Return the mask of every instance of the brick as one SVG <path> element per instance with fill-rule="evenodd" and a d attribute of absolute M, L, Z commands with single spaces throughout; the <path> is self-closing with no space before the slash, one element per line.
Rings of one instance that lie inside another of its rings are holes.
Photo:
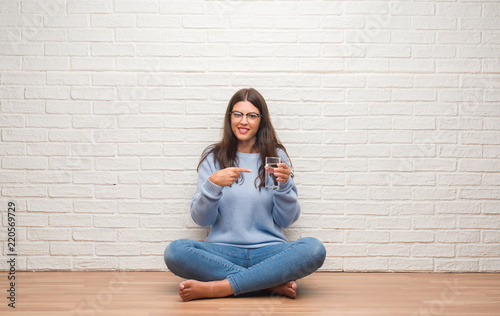
<path fill-rule="evenodd" d="M 14 72 L 6 72 L 1 75 L 1 80 L 3 84 L 12 85 L 44 85 L 46 82 L 45 78 L 45 74 L 40 73 Z"/>
<path fill-rule="evenodd" d="M 400 272 L 430 272 L 434 271 L 434 266 L 433 259 L 411 259 L 395 258 L 389 260 L 389 271 Z"/>
<path fill-rule="evenodd" d="M 118 242 L 134 242 L 140 239 L 141 241 L 146 242 L 159 242 L 164 240 L 164 230 L 155 230 L 148 228 L 149 229 L 127 230 L 123 230 L 118 232 Z"/>
<path fill-rule="evenodd" d="M 436 242 L 451 243 L 480 243 L 480 233 L 477 231 L 465 231 L 461 230 L 460 232 L 452 231 L 442 231 L 436 232 Z"/>
<path fill-rule="evenodd" d="M 161 184 L 162 182 L 162 174 L 157 172 L 146 172 L 134 173 L 128 172 L 126 173 L 121 173 L 119 176 L 119 182 L 125 184 Z"/>
<path fill-rule="evenodd" d="M 473 216 L 463 216 L 458 218 L 458 228 L 463 229 L 497 229 L 500 227 L 500 223 L 495 219 L 495 214 L 491 215 L 487 215 L 479 216 L 481 215 Z"/>
<path fill-rule="evenodd" d="M 117 232 L 114 230 L 108 230 L 100 228 L 98 229 L 93 228 L 85 229 L 78 228 L 74 230 L 72 236 L 75 241 L 91 241 L 108 242 L 117 241 Z"/>
<path fill-rule="evenodd" d="M 118 202 L 117 209 L 119 213 L 128 214 L 162 214 L 163 206 L 161 202 Z"/>
<path fill-rule="evenodd" d="M 345 146 L 346 152 L 346 157 L 362 157 L 366 158 L 381 157 L 390 157 L 391 148 L 387 146 L 379 145 L 349 145 L 349 144 Z"/>
<path fill-rule="evenodd" d="M 412 257 L 425 257 L 444 258 L 448 258 L 456 256 L 454 245 L 442 244 L 415 244 L 412 248 Z"/>
<path fill-rule="evenodd" d="M 396 101 L 435 101 L 437 98 L 437 94 L 436 92 L 431 90 L 415 89 L 406 89 L 408 90 L 402 89 L 397 89 L 392 92 L 392 99 Z"/>
<path fill-rule="evenodd" d="M 393 131 L 371 131 L 369 134 L 369 142 L 378 144 L 383 143 L 412 143 L 412 132 L 397 131 L 399 132 Z"/>
<path fill-rule="evenodd" d="M 75 185 L 68 186 L 66 185 L 49 185 L 48 191 L 48 195 L 51 197 L 77 198 L 91 198 L 93 195 L 91 186 Z"/>
<path fill-rule="evenodd" d="M 482 239 L 484 243 L 500 243 L 500 232 L 498 231 L 485 231 L 481 232 L 481 239 Z M 476 238 L 471 242 L 479 242 L 479 232 L 474 232 L 477 234 L 477 238 Z"/>
<path fill-rule="evenodd" d="M 321 17 L 321 24 L 323 28 L 344 29 L 361 29 L 365 27 L 366 23 L 365 18 L 361 16 L 342 16 L 338 17 L 336 16 L 332 17 L 333 16 Z"/>
<path fill-rule="evenodd" d="M 343 271 L 347 272 L 351 272 L 364 271 L 368 270 L 376 272 L 377 271 L 387 271 L 389 266 L 388 259 L 361 258 L 346 258 L 344 261 L 344 269 Z"/>
<path fill-rule="evenodd" d="M 27 201 L 27 207 L 30 212 L 53 213 L 70 213 L 73 209 L 73 205 L 71 200 L 67 199 L 52 199 L 48 200 L 40 199 L 31 199 Z"/>
<path fill-rule="evenodd" d="M 349 185 L 362 186 L 385 186 L 389 184 L 389 174 L 368 173 L 352 174 L 347 175 L 347 179 L 346 183 Z"/>
<path fill-rule="evenodd" d="M 465 260 L 461 258 L 460 260 L 452 259 L 437 259 L 435 264 L 436 268 L 435 267 L 436 272 L 470 272 L 479 270 L 479 260 Z"/>
<path fill-rule="evenodd" d="M 80 171 L 74 172 L 73 179 L 73 183 L 78 184 L 98 184 L 107 185 L 105 184 L 115 185 L 118 183 L 117 176 L 114 172 L 91 171 Z"/>
<path fill-rule="evenodd" d="M 70 130 L 66 129 L 64 130 L 49 130 L 49 140 L 56 142 L 80 142 L 87 143 L 92 141 L 91 131 L 81 130 Z"/>
<path fill-rule="evenodd" d="M 434 237 L 434 232 L 430 231 L 415 231 L 394 231 L 390 233 L 390 241 L 398 243 L 429 243 L 434 242 L 435 238 Z"/>
<path fill-rule="evenodd" d="M 297 17 L 288 17 L 284 18 L 280 17 L 275 18 L 275 29 L 292 29 L 296 30 L 305 29 L 317 29 L 319 26 L 319 21 L 318 17 L 304 17 L 301 16 Z"/>
<path fill-rule="evenodd" d="M 78 271 L 116 271 L 118 267 L 118 258 L 98 258 L 81 256 L 74 258 L 73 263 L 74 269 Z"/>
<path fill-rule="evenodd" d="M 51 157 L 53 158 L 49 158 L 49 169 L 58 170 L 89 170 L 91 167 L 91 160 L 87 158 L 75 158 L 71 157 L 61 158 Z"/>
<path fill-rule="evenodd" d="M 368 203 L 364 203 L 358 202 L 360 203 L 346 203 L 345 209 L 345 213 L 349 215 L 375 215 L 380 216 L 389 214 L 389 204 Z"/>
<path fill-rule="evenodd" d="M 350 131 L 348 132 L 323 132 L 323 136 L 322 138 L 324 143 L 329 144 L 363 144 L 367 142 L 368 138 L 367 132 L 361 131 Z"/>
<path fill-rule="evenodd" d="M 138 186 L 128 185 L 118 185 L 114 186 L 96 186 L 94 190 L 95 197 L 101 199 L 117 199 L 124 198 L 131 199 L 138 198 L 140 189 Z"/>
<path fill-rule="evenodd" d="M 107 28 L 120 27 L 124 28 L 131 27 L 136 27 L 136 17 L 132 15 L 124 14 L 115 14 L 109 15 L 90 15 L 91 26 L 95 28 Z M 84 20 L 87 21 L 87 19 Z"/>
<path fill-rule="evenodd" d="M 207 9 L 207 4 L 215 12 L 223 11 L 232 9 L 237 5 L 232 3 L 231 5 L 225 3 L 220 5 L 212 4 L 208 4 L 202 1 L 192 1 L 188 2 L 182 1 L 170 1 L 166 2 L 160 2 L 160 13 L 172 15 L 198 15 L 205 14 Z"/>
<path fill-rule="evenodd" d="M 448 18 L 441 16 L 437 17 L 420 17 L 412 18 L 412 25 L 414 29 L 419 30 L 453 30 L 457 29 L 457 22 L 455 17 Z"/>
<path fill-rule="evenodd" d="M 483 174 L 482 178 L 483 178 L 482 184 L 485 185 L 493 186 L 497 186 L 500 185 L 500 173 L 493 173 L 495 174 L 485 173 L 487 174 Z"/>
<path fill-rule="evenodd" d="M 94 247 L 92 243 L 77 243 L 75 242 L 71 243 L 63 242 L 65 243 L 57 242 L 51 242 L 50 247 L 50 254 L 55 256 L 66 255 L 78 256 L 87 255 L 92 255 L 94 252 Z"/>
<path fill-rule="evenodd" d="M 105 0 L 106 1 L 93 1 L 83 0 L 85 1 L 68 0 L 67 7 L 68 13 L 111 13 L 113 10 L 113 2 Z"/>
<path fill-rule="evenodd" d="M 368 251 L 368 256 L 387 257 L 395 257 L 399 256 L 404 257 L 404 256 L 409 257 L 411 252 L 411 246 L 403 244 L 404 245 L 399 245 L 392 243 L 390 244 L 382 244 L 368 245 L 367 249 Z"/>
<path fill-rule="evenodd" d="M 69 70 L 69 58 L 61 57 L 24 57 L 23 60 L 23 69 L 26 70 L 38 71 L 61 70 Z"/>
<path fill-rule="evenodd" d="M 412 162 L 407 159 L 369 159 L 368 162 L 368 171 L 412 171 Z"/>
<path fill-rule="evenodd" d="M 496 257 L 497 255 L 500 251 L 500 245 L 458 245 L 458 248 L 457 255 L 461 257 Z"/>
<path fill-rule="evenodd" d="M 389 232 L 377 231 L 367 231 L 351 231 L 347 233 L 346 238 L 347 243 L 389 243 L 390 239 L 390 235 Z"/>
<path fill-rule="evenodd" d="M 0 62 L 0 70 L 5 71 L 20 71 L 26 68 L 23 66 L 24 60 L 20 57 L 3 57 L 1 61 Z M 32 61 L 28 66 L 30 66 L 34 68 L 41 67 L 43 68 L 43 66 L 39 64 L 34 65 L 32 64 L 36 64 Z"/>
<path fill-rule="evenodd" d="M 160 29 L 117 29 L 115 36 L 117 42 L 161 42 L 162 35 Z"/>
<path fill-rule="evenodd" d="M 158 2 L 153 0 L 148 0 L 139 2 L 126 0 L 118 0 L 120 1 L 115 1 L 114 6 L 114 12 L 125 13 L 152 13 L 159 12 L 159 8 L 160 6 Z"/>
<path fill-rule="evenodd" d="M 382 129 L 386 130 L 391 128 L 392 124 L 392 118 L 376 117 L 355 117 L 353 118 L 347 118 L 346 123 L 346 128 L 352 130 L 373 130 Z"/>
<path fill-rule="evenodd" d="M 25 182 L 25 176 L 24 172 L 17 172 L 4 171 L 0 172 L 0 181 L 1 183 L 10 184 L 20 184 Z"/>
<path fill-rule="evenodd" d="M 27 117 L 26 122 L 26 127 L 43 128 L 70 128 L 70 118 L 65 116 L 45 115 L 46 116 L 31 116 Z"/>
<path fill-rule="evenodd" d="M 451 58 L 455 57 L 456 53 L 456 48 L 450 45 L 447 46 L 443 45 L 435 45 L 431 46 L 424 44 L 420 45 L 413 45 L 412 50 L 412 57 L 419 58 Z M 447 44 L 447 41 L 453 41 L 447 38 L 442 40 L 443 44 Z M 430 69 L 430 65 L 426 66 Z M 433 75 L 426 75 L 428 76 L 435 76 Z M 443 83 L 439 82 L 438 85 Z M 434 85 L 430 87 L 435 87 Z"/>
<path fill-rule="evenodd" d="M 24 127 L 25 123 L 24 124 L 24 119 L 22 116 L 8 115 L 0 115 L 0 127 Z M 28 127 L 32 127 L 34 126 L 30 126 Z"/>
<path fill-rule="evenodd" d="M 84 70 L 91 71 L 102 71 L 106 70 L 111 71 L 115 69 L 115 63 L 113 59 L 109 58 L 99 58 L 95 57 L 91 58 L 85 57 L 71 57 L 71 70 L 86 71 Z"/>
<path fill-rule="evenodd" d="M 79 100 L 114 100 L 116 97 L 116 92 L 114 88 L 75 88 L 77 87 L 71 89 L 71 98 Z"/>
<path fill-rule="evenodd" d="M 412 145 L 402 144 L 392 145 L 391 153 L 392 151 L 392 157 L 396 158 L 405 157 L 413 157 L 411 158 L 420 157 L 435 157 L 436 153 L 436 146 L 431 144 L 423 145 L 422 144 Z"/>
<path fill-rule="evenodd" d="M 70 101 L 72 102 L 64 101 L 47 101 L 47 113 L 52 114 L 90 114 L 91 108 L 90 102 L 78 101 Z"/>
<path fill-rule="evenodd" d="M 397 230 L 409 230 L 411 225 L 411 219 L 407 218 L 392 217 L 390 218 L 377 217 L 375 218 L 371 218 L 367 223 L 367 228 L 372 229 Z"/>
<path fill-rule="evenodd" d="M 476 186 L 481 184 L 481 177 L 480 175 L 470 174 L 438 174 L 437 177 L 437 183 L 438 185 L 461 186 L 467 186 L 471 185 Z"/>
<path fill-rule="evenodd" d="M 47 271 L 62 270 L 67 269 L 72 267 L 72 262 L 70 258 L 60 257 L 37 256 L 36 258 L 30 258 L 32 257 L 27 258 L 27 269 L 32 270 Z"/>
<path fill-rule="evenodd" d="M 366 79 L 366 83 L 367 87 L 387 88 L 391 87 L 395 87 L 409 88 L 413 86 L 413 77 L 404 75 L 369 75 Z"/>
<path fill-rule="evenodd" d="M 207 16 L 184 16 L 182 22 L 182 26 L 187 29 L 225 29 L 229 27 L 229 19 L 225 17 Z"/>
<path fill-rule="evenodd" d="M 434 205 L 429 202 L 425 203 L 419 202 L 421 203 L 396 202 L 398 203 L 392 203 L 391 208 L 391 214 L 398 215 L 416 215 L 414 214 L 423 215 L 430 215 L 434 214 Z"/>
<path fill-rule="evenodd" d="M 37 170 L 42 170 L 47 168 L 48 162 L 47 158 L 41 157 L 31 157 L 13 156 L 8 157 L 2 157 L 2 168 L 9 169 Z"/>
<path fill-rule="evenodd" d="M 393 125 L 395 129 L 406 129 L 410 130 L 429 129 L 434 129 L 436 128 L 435 119 L 433 118 L 418 118 L 414 117 L 412 118 L 399 118 L 395 119 Z"/>
<path fill-rule="evenodd" d="M 380 187 L 376 187 L 374 188 L 370 188 L 368 198 L 375 200 L 407 200 L 411 199 L 411 190 L 406 188 L 400 188 Z"/>
<path fill-rule="evenodd" d="M 499 270 L 499 268 L 498 259 L 485 259 L 487 258 L 479 260 L 481 261 L 481 267 L 479 270 L 479 271 L 484 272 L 494 272 Z M 477 267 L 474 268 L 477 268 L 473 271 L 478 271 Z"/>
<path fill-rule="evenodd" d="M 116 143 L 114 142 L 123 143 L 131 143 L 138 142 L 140 138 L 140 133 L 136 130 L 128 130 L 120 129 L 122 130 L 104 131 L 95 131 L 94 135 L 96 142 L 107 143 Z"/>
<path fill-rule="evenodd" d="M 94 215 L 93 218 L 93 226 L 97 228 L 101 227 L 106 228 L 135 228 L 139 227 L 139 219 L 135 217 L 131 216 L 115 215 Z"/>
<path fill-rule="evenodd" d="M 43 228 L 29 228 L 27 232 L 27 236 L 28 240 L 37 241 L 62 241 L 71 242 L 71 229 L 67 229 L 49 228 L 45 227 Z"/>
<path fill-rule="evenodd" d="M 116 210 L 116 202 L 106 201 L 95 201 L 76 200 L 74 203 L 74 212 L 79 213 L 114 213 Z"/>
<path fill-rule="evenodd" d="M 52 227 L 88 227 L 92 226 L 91 215 L 71 215 L 67 214 L 59 215 L 50 214 L 49 217 L 49 225 Z"/>
<path fill-rule="evenodd" d="M 134 243 L 98 243 L 95 248 L 96 255 L 101 256 L 121 256 L 140 255 L 140 244 Z"/>

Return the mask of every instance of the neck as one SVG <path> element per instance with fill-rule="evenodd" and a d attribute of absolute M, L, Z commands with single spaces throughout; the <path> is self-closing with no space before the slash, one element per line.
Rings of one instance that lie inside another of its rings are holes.
<path fill-rule="evenodd" d="M 251 142 L 241 142 L 238 144 L 238 148 L 237 150 L 242 153 L 255 153 L 259 152 L 254 148 L 255 141 Z"/>

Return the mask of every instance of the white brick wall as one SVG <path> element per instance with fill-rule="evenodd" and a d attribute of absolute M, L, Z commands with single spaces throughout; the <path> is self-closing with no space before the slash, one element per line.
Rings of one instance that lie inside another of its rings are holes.
<path fill-rule="evenodd" d="M 203 239 L 207 232 L 190 220 L 189 207 L 196 183 L 196 165 L 204 147 L 219 139 L 223 114 L 229 97 L 241 87 L 256 87 L 268 101 L 274 122 L 293 159 L 303 212 L 301 219 L 285 232 L 292 239 L 313 235 L 324 242 L 329 253 L 322 270 L 347 271 L 462 271 L 483 272 L 500 271 L 500 2 L 487 0 L 427 1 L 290 1 L 55 0 L 0 0 L 0 163 L 2 226 L 0 234 L 3 254 L 7 254 L 7 202 L 16 202 L 18 270 L 166 270 L 162 257 L 164 247 L 175 238 Z"/>

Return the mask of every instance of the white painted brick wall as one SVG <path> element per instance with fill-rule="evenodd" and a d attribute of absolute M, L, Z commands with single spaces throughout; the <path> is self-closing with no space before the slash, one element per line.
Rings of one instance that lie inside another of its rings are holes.
<path fill-rule="evenodd" d="M 223 115 L 229 97 L 241 87 L 256 87 L 268 101 L 277 131 L 293 159 L 303 215 L 286 233 L 290 240 L 313 235 L 325 243 L 328 253 L 323 270 L 342 271 L 500 272 L 500 2 L 484 0 L 430 1 L 288 1 L 52 0 L 0 0 L 0 180 L 1 210 L 6 210 L 9 200 L 16 203 L 18 270 L 166 270 L 162 256 L 164 247 L 175 238 L 203 239 L 208 231 L 197 226 L 189 216 L 189 206 L 196 187 L 196 167 L 203 148 L 219 139 Z M 7 254 L 7 215 L 2 211 L 1 249 Z"/>

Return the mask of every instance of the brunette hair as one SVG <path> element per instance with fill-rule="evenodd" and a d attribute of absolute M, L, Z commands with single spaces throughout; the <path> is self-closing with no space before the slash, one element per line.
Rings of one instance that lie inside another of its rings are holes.
<path fill-rule="evenodd" d="M 292 168 L 290 158 L 285 148 L 278 138 L 275 130 L 272 124 L 266 102 L 262 95 L 256 90 L 252 88 L 238 90 L 230 100 L 226 110 L 224 122 L 222 139 L 218 143 L 208 146 L 203 153 L 198 166 L 198 170 L 202 162 L 209 154 L 213 153 L 214 161 L 219 163 L 221 169 L 230 167 L 234 167 L 238 164 L 237 157 L 238 138 L 234 135 L 231 126 L 231 112 L 235 104 L 241 101 L 247 101 L 253 104 L 259 111 L 262 116 L 256 136 L 256 140 L 253 149 L 260 154 L 261 165 L 258 171 L 259 176 L 255 181 L 255 186 L 260 190 L 265 184 L 265 157 L 274 157 L 278 156 L 277 149 L 283 150 L 287 156 L 290 163 L 290 168 Z"/>

